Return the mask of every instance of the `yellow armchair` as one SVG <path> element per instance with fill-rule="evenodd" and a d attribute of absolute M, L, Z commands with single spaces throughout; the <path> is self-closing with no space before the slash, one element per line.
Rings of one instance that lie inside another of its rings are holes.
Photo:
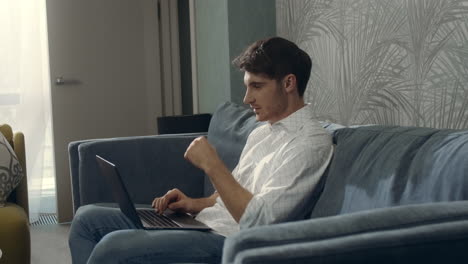
<path fill-rule="evenodd" d="M 15 190 L 11 193 L 5 206 L 0 208 L 0 248 L 2 252 L 0 259 L 0 264 L 19 264 L 30 263 L 31 248 L 30 241 L 28 197 L 26 170 L 25 148 L 24 137 L 23 133 L 19 132 L 13 133 L 10 125 L 0 125 L 0 131 L 10 143 L 14 150 L 20 162 L 24 169 L 25 176 Z"/>

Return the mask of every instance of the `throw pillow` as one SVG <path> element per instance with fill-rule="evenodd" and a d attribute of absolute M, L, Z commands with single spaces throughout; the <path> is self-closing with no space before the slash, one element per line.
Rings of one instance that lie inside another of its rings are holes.
<path fill-rule="evenodd" d="M 216 149 L 220 157 L 225 163 L 227 167 L 231 170 L 237 165 L 239 158 L 248 137 L 251 131 L 258 126 L 262 122 L 257 122 L 255 116 L 254 112 L 250 109 L 232 102 L 224 102 L 218 106 L 213 115 L 210 124 L 208 132 L 208 139 L 210 142 Z"/>
<path fill-rule="evenodd" d="M 208 131 L 208 140 L 215 148 L 219 156 L 230 170 L 234 169 L 238 162 L 242 151 L 250 132 L 263 122 L 257 122 L 254 113 L 251 109 L 232 102 L 224 102 L 217 107 L 211 119 Z M 205 180 L 205 194 L 209 195 L 212 194 L 213 188 L 207 176 Z"/>
<path fill-rule="evenodd" d="M 15 153 L 5 137 L 0 132 L 0 207 L 4 207 L 6 201 L 11 192 L 17 187 L 21 180 L 24 176 L 24 172 L 22 167 Z"/>

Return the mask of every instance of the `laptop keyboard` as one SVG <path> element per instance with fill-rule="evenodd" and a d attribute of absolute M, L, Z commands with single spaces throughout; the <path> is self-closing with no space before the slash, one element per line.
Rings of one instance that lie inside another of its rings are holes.
<path fill-rule="evenodd" d="M 165 215 L 161 215 L 151 210 L 137 210 L 138 213 L 142 219 L 143 220 L 149 224 L 153 226 L 168 227 L 179 227 L 181 226 L 166 216 Z"/>

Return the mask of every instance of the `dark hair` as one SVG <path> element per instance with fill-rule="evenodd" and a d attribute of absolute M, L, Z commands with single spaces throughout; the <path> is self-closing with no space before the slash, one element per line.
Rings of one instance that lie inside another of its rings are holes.
<path fill-rule="evenodd" d="M 266 39 L 257 41 L 249 46 L 246 50 L 233 61 L 233 64 L 245 71 L 256 74 L 265 74 L 270 78 L 279 81 L 288 74 L 295 74 L 297 81 L 298 95 L 302 97 L 305 91 L 308 80 L 309 80 L 312 67 L 312 63 L 311 59 L 307 53 L 301 49 L 294 43 L 288 40 L 278 37 L 273 37 Z"/>

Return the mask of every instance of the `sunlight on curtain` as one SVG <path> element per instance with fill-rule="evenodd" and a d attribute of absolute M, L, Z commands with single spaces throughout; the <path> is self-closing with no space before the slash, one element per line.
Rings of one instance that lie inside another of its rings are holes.
<path fill-rule="evenodd" d="M 29 197 L 30 221 L 33 222 L 38 219 L 39 213 L 55 213 L 55 177 L 52 148 L 49 69 L 47 39 L 45 0 L 0 0 L 0 123 L 9 123 L 14 130 L 21 131 L 25 134 Z"/>

